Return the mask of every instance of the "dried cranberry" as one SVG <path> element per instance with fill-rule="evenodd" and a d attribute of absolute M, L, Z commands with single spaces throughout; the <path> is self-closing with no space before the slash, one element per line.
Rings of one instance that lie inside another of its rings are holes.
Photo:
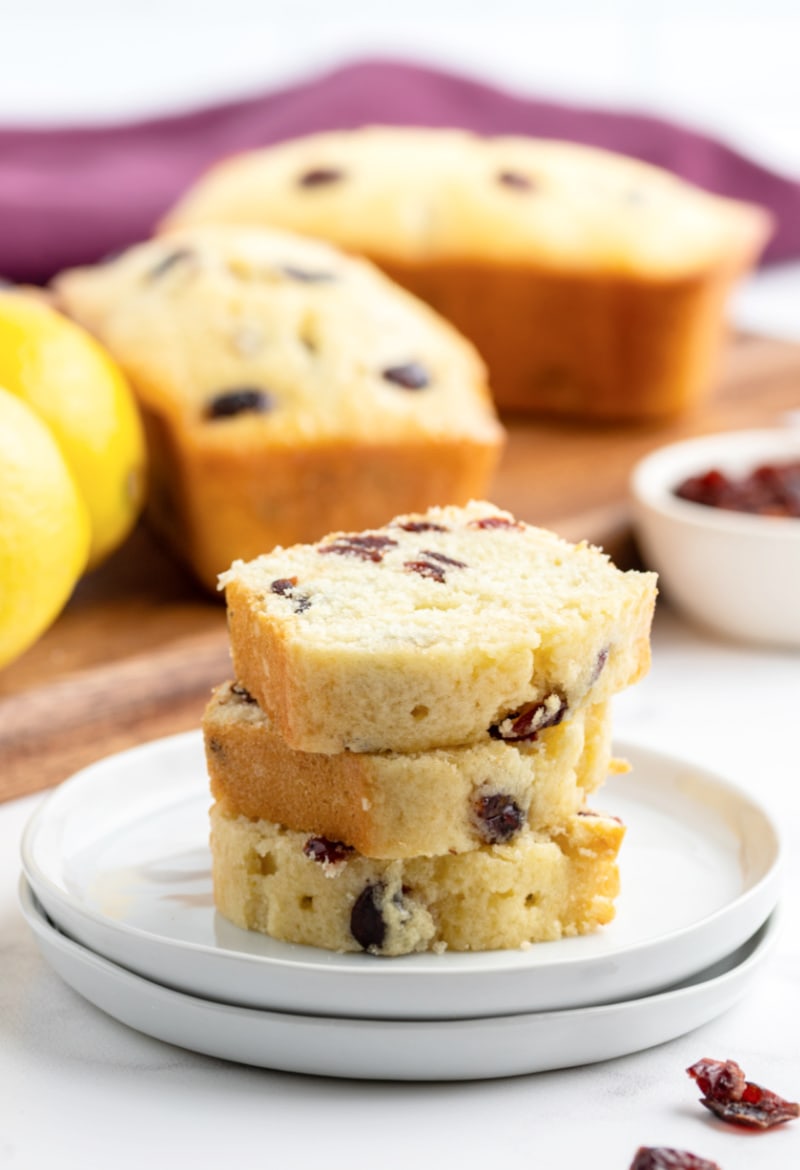
<path fill-rule="evenodd" d="M 589 686 L 593 685 L 597 682 L 607 663 L 609 655 L 609 648 L 607 647 L 599 652 L 597 656 L 591 676 L 589 680 Z"/>
<path fill-rule="evenodd" d="M 466 563 L 450 557 L 440 552 L 429 550 L 422 550 L 422 556 L 435 561 L 447 567 L 463 568 L 467 567 Z"/>
<path fill-rule="evenodd" d="M 630 1170 L 720 1170 L 718 1164 L 689 1152 L 675 1149 L 659 1147 L 640 1147 L 631 1163 Z"/>
<path fill-rule="evenodd" d="M 338 841 L 333 841 L 321 836 L 308 838 L 303 847 L 303 851 L 306 856 L 318 862 L 325 864 L 334 864 L 344 861 L 353 850 L 350 846 Z"/>
<path fill-rule="evenodd" d="M 169 253 L 164 257 L 149 271 L 148 276 L 149 280 L 157 280 L 178 265 L 194 258 L 194 252 L 188 248 L 179 248 Z"/>
<path fill-rule="evenodd" d="M 730 476 L 716 468 L 684 480 L 674 491 L 675 496 L 690 502 L 720 509 L 762 515 L 800 518 L 800 459 L 783 463 L 761 465 L 748 474 L 740 477 Z"/>
<path fill-rule="evenodd" d="M 416 560 L 404 562 L 404 569 L 439 583 L 445 583 L 446 579 L 445 572 L 443 567 L 429 561 Z"/>
<path fill-rule="evenodd" d="M 290 279 L 300 282 L 307 283 L 326 283 L 335 282 L 337 278 L 335 274 L 323 271 L 313 271 L 301 269 L 291 265 L 286 265 L 281 267 L 281 272 Z"/>
<path fill-rule="evenodd" d="M 272 582 L 270 588 L 273 593 L 283 596 L 289 595 L 298 582 L 298 577 L 290 577 L 292 578 L 277 579 Z"/>
<path fill-rule="evenodd" d="M 412 521 L 398 525 L 402 530 L 413 533 L 419 533 L 431 531 L 444 532 L 449 531 L 445 526 L 430 522 L 424 521 Z"/>
<path fill-rule="evenodd" d="M 351 912 L 350 923 L 350 931 L 357 942 L 365 949 L 380 949 L 385 941 L 386 925 L 381 909 L 385 888 L 382 883 L 368 884 L 355 901 Z"/>
<path fill-rule="evenodd" d="M 506 517 L 490 516 L 468 522 L 468 527 L 482 529 L 511 529 L 522 530 L 525 526 L 520 522 Z"/>
<path fill-rule="evenodd" d="M 544 700 L 536 702 L 518 712 L 508 716 L 489 729 L 489 734 L 494 738 L 510 742 L 529 740 L 535 740 L 539 732 L 547 728 L 555 726 L 562 722 L 568 710 L 567 701 L 561 696 L 554 692 Z"/>
<path fill-rule="evenodd" d="M 340 169 L 331 167 L 318 167 L 310 170 L 301 175 L 298 180 L 299 185 L 305 187 L 314 187 L 328 184 L 336 182 L 343 178 L 344 174 Z"/>
<path fill-rule="evenodd" d="M 208 404 L 206 410 L 206 417 L 210 419 L 229 418 L 244 412 L 267 413 L 273 408 L 274 402 L 271 395 L 263 389 L 243 387 L 224 391 L 214 397 Z"/>
<path fill-rule="evenodd" d="M 424 366 L 417 362 L 410 362 L 405 364 L 387 368 L 382 371 L 383 378 L 405 389 L 414 390 L 423 389 L 429 385 L 430 377 Z"/>
<path fill-rule="evenodd" d="M 332 544 L 319 547 L 318 552 L 322 554 L 333 554 L 354 556 L 366 561 L 380 562 L 387 549 L 397 546 L 397 542 L 391 538 L 377 534 L 354 535 L 338 537 Z"/>
<path fill-rule="evenodd" d="M 531 190 L 535 188 L 536 184 L 530 177 L 518 172 L 508 170 L 498 173 L 497 178 L 498 182 L 507 187 L 517 190 Z"/>
<path fill-rule="evenodd" d="M 720 1118 L 731 1123 L 751 1128 L 766 1129 L 800 1116 L 800 1104 L 787 1101 L 771 1091 L 746 1080 L 744 1072 L 735 1061 L 719 1061 L 703 1058 L 685 1071 L 697 1082 L 703 1095 L 701 1103 Z"/>
<path fill-rule="evenodd" d="M 474 804 L 474 814 L 482 838 L 488 844 L 495 844 L 507 842 L 519 832 L 525 820 L 525 814 L 513 798 L 503 792 L 481 796 Z"/>
<path fill-rule="evenodd" d="M 286 597 L 292 600 L 295 613 L 303 613 L 311 606 L 311 600 L 308 594 L 295 592 L 295 588 L 298 582 L 296 577 L 279 579 L 272 582 L 270 588 L 272 592 L 280 596 Z"/>
<path fill-rule="evenodd" d="M 244 702 L 252 704 L 256 703 L 255 699 L 248 690 L 239 683 L 233 683 L 231 686 L 231 692 Z"/>

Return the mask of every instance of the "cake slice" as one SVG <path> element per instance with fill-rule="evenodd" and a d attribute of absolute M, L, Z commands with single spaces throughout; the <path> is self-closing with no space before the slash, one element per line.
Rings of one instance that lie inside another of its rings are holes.
<path fill-rule="evenodd" d="M 275 938 L 343 952 L 364 950 L 381 955 L 398 955 L 416 951 L 452 949 L 458 951 L 516 948 L 532 943 L 588 932 L 614 918 L 613 900 L 618 891 L 617 856 L 625 827 L 615 818 L 592 813 L 577 814 L 551 835 L 525 830 L 510 844 L 487 846 L 465 853 L 397 860 L 375 860 L 323 838 L 290 831 L 271 822 L 228 815 L 217 805 L 211 811 L 211 844 L 216 909 L 240 927 L 263 932 Z"/>
<path fill-rule="evenodd" d="M 497 739 L 520 743 L 574 715 L 581 706 L 600 703 L 641 677 L 649 665 L 649 634 L 656 593 L 654 574 L 619 571 L 601 551 L 586 544 L 571 545 L 549 532 L 525 524 L 488 503 L 473 501 L 465 507 L 432 508 L 425 513 L 401 516 L 380 529 L 331 535 L 316 544 L 279 548 L 248 563 L 237 561 L 220 579 L 226 591 L 233 662 L 237 678 L 268 715 L 276 731 L 292 749 L 311 752 L 414 752 Z"/>
<path fill-rule="evenodd" d="M 535 739 L 512 744 L 486 737 L 480 744 L 412 753 L 308 753 L 289 749 L 250 694 L 237 684 L 228 683 L 217 689 L 202 720 L 212 795 L 226 813 L 278 822 L 288 828 L 343 842 L 369 857 L 389 859 L 467 851 L 488 843 L 509 843 L 526 827 L 540 830 L 565 823 L 606 779 L 611 762 L 611 724 L 608 703 L 584 708 L 567 721 L 541 731 Z"/>

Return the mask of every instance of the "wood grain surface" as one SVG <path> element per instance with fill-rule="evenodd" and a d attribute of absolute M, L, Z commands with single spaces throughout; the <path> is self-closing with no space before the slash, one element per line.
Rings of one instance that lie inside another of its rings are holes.
<path fill-rule="evenodd" d="M 0 673 L 0 800 L 49 787 L 95 759 L 150 738 L 196 727 L 212 686 L 230 676 L 225 614 L 221 601 L 202 592 L 141 527 L 110 561 L 83 580 L 57 623 L 23 656 Z M 729 347 L 718 385 L 708 403 L 672 424 L 635 427 L 585 426 L 507 418 L 509 442 L 491 494 L 494 501 L 530 522 L 549 526 L 571 539 L 587 538 L 606 547 L 621 564 L 632 557 L 626 484 L 633 464 L 651 449 L 690 435 L 778 423 L 783 412 L 800 409 L 800 346 L 761 338 L 737 338 Z"/>

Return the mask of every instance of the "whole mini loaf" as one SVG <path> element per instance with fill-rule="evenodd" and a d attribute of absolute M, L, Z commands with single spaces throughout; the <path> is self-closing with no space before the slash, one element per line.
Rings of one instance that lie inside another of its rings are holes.
<path fill-rule="evenodd" d="M 463 131 L 375 127 L 319 134 L 227 158 L 197 182 L 167 218 L 164 229 L 214 222 L 271 224 L 323 238 L 375 260 L 391 277 L 430 303 L 473 340 L 488 363 L 495 396 L 501 407 L 590 418 L 659 418 L 683 411 L 711 387 L 724 328 L 725 303 L 733 282 L 754 263 L 771 231 L 770 217 L 762 208 L 708 194 L 657 168 L 620 155 L 575 144 L 518 137 L 483 138 Z"/>
<path fill-rule="evenodd" d="M 151 480 L 148 508 L 151 520 L 209 588 L 236 557 L 250 558 L 277 545 L 313 540 L 333 529 L 369 527 L 400 511 L 442 502 L 461 503 L 484 491 L 499 454 L 503 433 L 494 415 L 483 366 L 472 347 L 444 321 L 365 262 L 346 257 L 328 245 L 274 230 L 200 227 L 172 239 L 144 243 L 105 265 L 62 274 L 55 291 L 66 311 L 97 335 L 128 374 L 142 407 L 150 450 Z"/>

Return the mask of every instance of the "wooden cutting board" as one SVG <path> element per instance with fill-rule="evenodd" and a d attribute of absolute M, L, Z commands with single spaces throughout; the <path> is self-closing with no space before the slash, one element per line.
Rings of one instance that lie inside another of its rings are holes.
<path fill-rule="evenodd" d="M 141 528 L 107 564 L 83 580 L 60 619 L 28 653 L 0 673 L 0 800 L 49 787 L 96 758 L 154 737 L 197 727 L 211 687 L 230 675 L 224 606 L 202 593 Z M 619 563 L 632 563 L 626 482 L 632 465 L 651 449 L 689 435 L 777 423 L 784 412 L 800 409 L 800 346 L 761 338 L 737 338 L 729 346 L 719 384 L 710 402 L 691 415 L 666 426 L 594 427 L 506 418 L 510 440 L 492 491 L 492 500 L 526 520 L 551 527 L 571 539 L 587 538 L 607 548 Z"/>

